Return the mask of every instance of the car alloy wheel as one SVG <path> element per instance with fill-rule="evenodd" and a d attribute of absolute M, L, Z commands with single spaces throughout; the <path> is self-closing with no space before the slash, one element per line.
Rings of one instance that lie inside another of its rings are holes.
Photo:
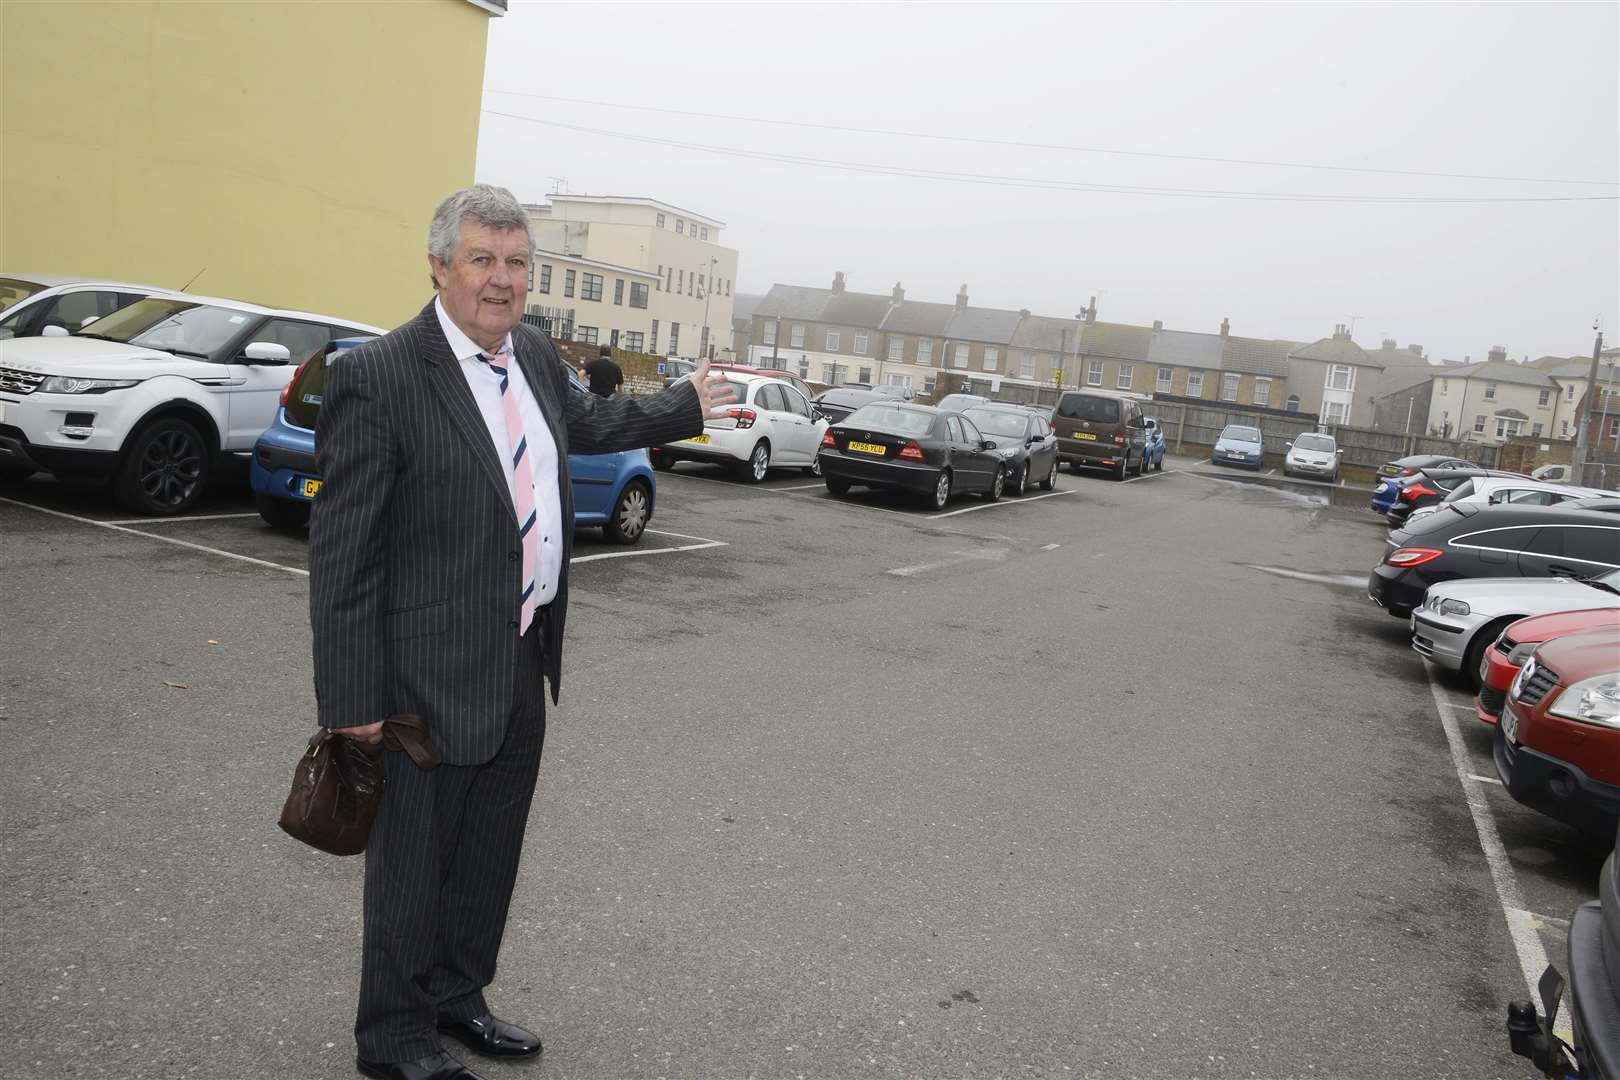
<path fill-rule="evenodd" d="M 806 470 L 807 474 L 813 477 L 818 477 L 822 476 L 822 469 L 818 454 L 812 458 L 812 463 Z"/>
<path fill-rule="evenodd" d="M 768 473 L 770 454 L 768 446 L 762 441 L 756 444 L 747 462 L 746 478 L 751 482 L 757 483 L 763 481 Z"/>
<path fill-rule="evenodd" d="M 846 478 L 831 476 L 825 476 L 824 481 L 829 494 L 836 497 L 841 497 L 847 494 L 851 487 L 851 482 Z"/>
<path fill-rule="evenodd" d="M 936 510 L 942 509 L 948 504 L 951 491 L 951 477 L 948 470 L 942 470 L 937 480 L 933 498 L 933 505 Z"/>
<path fill-rule="evenodd" d="M 1054 489 L 1058 472 L 1058 462 L 1054 459 L 1047 476 L 1040 484 L 1043 490 L 1050 491 Z"/>
<path fill-rule="evenodd" d="M 117 493 L 121 502 L 136 512 L 172 514 L 188 509 L 201 497 L 209 472 L 208 450 L 201 433 L 190 423 L 175 416 L 159 420 L 138 432 L 119 475 Z"/>
<path fill-rule="evenodd" d="M 1020 496 L 1024 494 L 1027 482 L 1027 474 L 1029 470 L 1029 465 L 1027 462 L 1024 467 L 1019 470 L 1016 479 L 1010 486 L 1010 494 L 1016 496 Z"/>
<path fill-rule="evenodd" d="M 631 544 L 636 542 L 644 532 L 651 515 L 651 500 L 649 491 L 641 480 L 631 480 L 623 489 L 603 530 L 606 539 L 621 544 Z"/>
<path fill-rule="evenodd" d="M 995 502 L 1001 498 L 1005 489 L 1005 469 L 998 467 L 993 476 L 991 486 L 986 495 L 986 502 Z"/>

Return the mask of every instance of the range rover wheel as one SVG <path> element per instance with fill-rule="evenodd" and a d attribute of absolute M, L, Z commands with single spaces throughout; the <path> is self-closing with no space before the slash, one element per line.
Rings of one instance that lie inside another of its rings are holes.
<path fill-rule="evenodd" d="M 115 496 L 127 508 L 138 513 L 167 515 L 181 512 L 193 506 L 203 494 L 210 470 L 209 445 L 195 425 L 179 417 L 166 417 L 151 423 L 139 430 L 130 442 L 114 483 Z"/>

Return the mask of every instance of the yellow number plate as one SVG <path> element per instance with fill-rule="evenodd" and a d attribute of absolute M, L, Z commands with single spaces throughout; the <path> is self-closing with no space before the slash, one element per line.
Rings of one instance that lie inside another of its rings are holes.
<path fill-rule="evenodd" d="M 873 444 L 862 442 L 852 441 L 847 444 L 847 450 L 862 452 L 882 456 L 886 455 L 887 448 L 883 445 Z"/>
<path fill-rule="evenodd" d="M 301 490 L 302 495 L 307 498 L 314 498 L 322 486 L 322 481 L 317 479 L 306 479 L 302 481 Z"/>
<path fill-rule="evenodd" d="M 689 438 L 686 441 L 693 443 L 706 444 L 710 442 L 710 437 L 706 434 L 701 434 Z"/>
<path fill-rule="evenodd" d="M 1096 437 L 1094 433 L 1076 431 L 1073 437 L 1080 440 L 1095 441 Z"/>

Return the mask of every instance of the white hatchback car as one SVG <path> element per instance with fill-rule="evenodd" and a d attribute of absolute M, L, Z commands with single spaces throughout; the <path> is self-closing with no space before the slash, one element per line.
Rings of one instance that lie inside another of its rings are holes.
<path fill-rule="evenodd" d="M 224 454 L 246 455 L 276 415 L 281 394 L 299 364 L 340 338 L 379 336 L 385 331 L 357 322 L 188 294 L 162 293 L 136 301 L 68 335 L 0 340 L 0 479 L 16 479 L 39 471 L 73 479 L 111 482 L 115 496 L 131 511 L 167 515 L 188 509 L 203 493 L 214 464 Z"/>
<path fill-rule="evenodd" d="M 93 279 L 81 276 L 26 274 L 0 274 L 0 340 L 47 335 L 64 335 L 147 296 L 167 292 L 160 288 L 135 283 Z"/>
<path fill-rule="evenodd" d="M 1294 440 L 1288 443 L 1283 465 L 1284 476 L 1305 476 L 1325 479 L 1328 483 L 1336 483 L 1342 451 L 1338 448 L 1335 437 L 1326 433 L 1308 432 L 1296 436 Z"/>
<path fill-rule="evenodd" d="M 1603 497 L 1610 494 L 1600 490 L 1512 477 L 1477 477 L 1465 481 L 1438 503 L 1414 509 L 1407 520 L 1407 524 L 1457 504 L 1494 505 L 1505 503 L 1519 505 L 1555 505 L 1572 500 Z"/>
<path fill-rule="evenodd" d="M 813 475 L 821 475 L 817 458 L 828 423 L 796 387 L 781 379 L 732 371 L 725 373 L 737 399 L 724 418 L 706 420 L 703 434 L 649 450 L 654 468 L 669 470 L 680 460 L 709 461 L 734 465 L 746 481 L 761 482 L 772 467 L 798 467 Z"/>

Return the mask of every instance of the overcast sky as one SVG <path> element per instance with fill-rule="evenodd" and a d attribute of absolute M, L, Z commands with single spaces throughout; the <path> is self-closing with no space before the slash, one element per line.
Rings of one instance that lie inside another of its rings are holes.
<path fill-rule="evenodd" d="M 884 292 L 901 280 L 910 299 L 949 302 L 964 281 L 973 303 L 1071 317 L 1096 293 L 1102 319 L 1212 332 L 1229 316 L 1234 333 L 1311 341 L 1354 319 L 1356 340 L 1373 348 L 1386 336 L 1454 361 L 1500 343 L 1514 356 L 1590 353 L 1595 316 L 1615 344 L 1620 336 L 1620 4 L 1247 6 L 1071 5 L 623 5 L 514 2 L 508 17 L 491 20 L 477 175 L 539 202 L 562 176 L 573 193 L 653 197 L 727 222 L 724 242 L 741 253 L 737 291 L 763 292 L 776 282 L 824 287 L 842 269 L 854 290 Z M 574 103 L 495 91 L 982 140 L 1344 167 L 1604 183 L 1535 183 L 1234 164 L 861 133 Z M 1604 196 L 1604 201 L 1383 203 L 1263 201 L 1075 190 L 1077 184 L 1336 196 L 1519 199 L 1531 196 Z M 1038 187 L 853 172 L 846 165 L 1015 178 Z M 839 169 L 701 150 L 706 146 L 842 164 Z"/>

